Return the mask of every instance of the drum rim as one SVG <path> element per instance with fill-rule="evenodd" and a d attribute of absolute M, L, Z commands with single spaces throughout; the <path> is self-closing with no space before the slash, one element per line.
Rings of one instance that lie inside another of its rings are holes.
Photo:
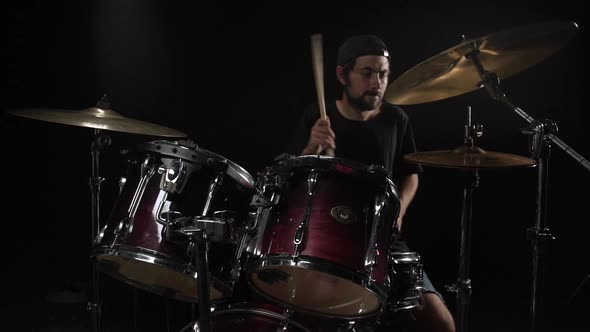
<path fill-rule="evenodd" d="M 232 303 L 221 306 L 217 309 L 211 312 L 211 318 L 219 316 L 222 317 L 227 314 L 242 313 L 253 313 L 257 315 L 274 318 L 282 322 L 287 322 L 288 324 L 297 328 L 302 332 L 311 332 L 311 330 L 302 325 L 295 320 L 283 314 L 262 308 L 255 307 L 256 302 L 249 302 L 241 301 L 243 302 Z M 191 322 L 182 329 L 181 332 L 185 331 L 194 331 L 194 325 L 198 324 L 198 320 Z M 187 329 L 193 327 L 193 330 L 185 330 Z M 280 308 L 287 309 L 282 307 Z M 244 306 L 246 307 L 239 307 Z"/>
<path fill-rule="evenodd" d="M 187 276 L 197 281 L 197 273 L 194 267 L 189 265 L 187 270 L 187 264 L 162 253 L 149 249 L 124 245 L 115 245 L 111 247 L 100 247 L 94 248 L 92 254 L 93 264 L 102 272 L 127 283 L 135 287 L 157 294 L 162 295 L 169 292 L 169 288 L 154 286 L 149 286 L 132 279 L 121 273 L 114 273 L 97 261 L 99 256 L 114 256 L 150 264 L 169 269 L 173 271 Z M 233 288 L 213 275 L 210 275 L 210 286 L 218 291 L 222 295 L 218 298 L 211 298 L 211 301 L 224 301 L 232 294 Z M 175 293 L 172 298 L 188 302 L 198 302 L 199 298 L 195 296 L 189 297 Z"/>
<path fill-rule="evenodd" d="M 305 170 L 318 169 L 321 173 L 328 172 L 340 173 L 344 174 L 348 173 L 356 177 L 364 177 L 367 179 L 373 179 L 373 181 L 380 181 L 380 179 L 386 179 L 384 184 L 387 188 L 387 191 L 394 195 L 398 205 L 400 198 L 398 187 L 391 178 L 389 173 L 383 165 L 376 164 L 370 165 L 348 159 L 341 158 L 322 155 L 281 155 L 281 158 L 275 158 L 274 163 L 264 169 L 263 174 L 259 174 L 258 185 L 266 179 L 264 178 L 270 178 L 280 176 L 287 174 L 290 176 L 296 170 Z M 338 166 L 344 167 L 338 170 Z M 395 207 L 399 212 L 399 206 Z M 330 166 L 328 167 L 320 167 L 322 166 Z"/>
<path fill-rule="evenodd" d="M 273 170 L 273 169 L 286 167 L 286 163 L 326 163 L 339 164 L 344 166 L 353 168 L 354 171 L 369 172 L 370 167 L 375 166 L 383 166 L 381 165 L 371 165 L 348 159 L 323 155 L 288 155 L 281 158 L 276 158 L 272 165 L 268 166 L 268 174 L 276 174 L 282 172 L 279 170 Z M 296 165 L 290 168 L 303 167 L 308 167 L 312 166 L 303 164 L 301 165 Z"/>
<path fill-rule="evenodd" d="M 390 286 L 387 277 L 384 281 L 385 290 L 380 287 L 375 281 L 368 276 L 362 274 L 337 265 L 328 261 L 316 258 L 305 256 L 300 256 L 296 257 L 277 254 L 268 254 L 260 257 L 251 263 L 246 267 L 246 276 L 249 286 L 258 293 L 269 300 L 279 303 L 284 306 L 294 310 L 305 312 L 311 315 L 315 315 L 323 317 L 347 320 L 352 320 L 370 317 L 377 315 L 382 311 L 387 299 L 387 295 Z M 376 310 L 360 315 L 335 315 L 294 306 L 288 303 L 282 301 L 267 294 L 254 285 L 250 276 L 251 273 L 256 272 L 260 267 L 282 266 L 299 267 L 311 270 L 330 274 L 350 281 L 364 288 L 375 296 L 379 302 L 379 306 Z"/>
<path fill-rule="evenodd" d="M 254 313 L 258 315 L 274 318 L 280 320 L 296 327 L 300 329 L 305 332 L 311 331 L 293 319 L 283 314 L 279 313 L 273 311 L 268 309 L 255 307 L 257 303 L 253 302 L 243 302 L 231 303 L 225 307 L 221 306 L 219 310 L 216 310 L 211 313 L 211 317 L 219 316 L 223 316 L 224 314 L 241 313 Z M 251 305 L 250 307 L 239 307 L 242 306 L 246 306 Z M 283 309 L 287 308 L 281 307 Z"/>
<path fill-rule="evenodd" d="M 219 154 L 200 147 L 193 143 L 194 147 L 189 146 L 189 144 L 183 144 L 183 141 L 165 140 L 156 140 L 143 143 L 140 145 L 140 149 L 154 152 L 164 154 L 169 151 L 164 151 L 157 146 L 169 146 L 172 148 L 176 148 L 181 149 L 187 153 L 193 153 L 195 152 L 217 160 L 228 165 L 227 174 L 243 186 L 249 189 L 254 189 L 255 181 L 254 177 L 244 168 L 231 160 Z M 184 154 L 177 151 L 171 155 Z M 195 160 L 192 158 L 184 157 L 189 160 Z"/>
<path fill-rule="evenodd" d="M 390 261 L 391 261 L 395 264 L 403 264 L 421 262 L 421 258 L 420 254 L 416 251 L 391 251 L 390 254 Z"/>

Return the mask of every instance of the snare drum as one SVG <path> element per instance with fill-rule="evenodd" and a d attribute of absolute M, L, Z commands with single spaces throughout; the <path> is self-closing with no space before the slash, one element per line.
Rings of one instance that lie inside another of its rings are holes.
<path fill-rule="evenodd" d="M 421 296 L 423 288 L 423 267 L 419 253 L 415 252 L 391 252 L 390 272 L 391 284 L 392 285 L 388 301 L 390 305 L 389 310 L 395 312 L 415 308 L 421 303 Z"/>
<path fill-rule="evenodd" d="M 205 225 L 211 239 L 209 250 L 209 270 L 211 277 L 211 300 L 217 300 L 230 296 L 236 277 L 236 270 L 242 250 L 238 244 L 242 235 L 236 230 L 245 222 L 249 211 L 249 203 L 254 191 L 254 180 L 248 172 L 233 162 L 215 153 L 198 147 L 190 141 L 152 141 L 139 146 L 137 158 L 132 160 L 125 183 L 106 225 L 97 237 L 93 251 L 93 257 L 98 268 L 105 273 L 148 291 L 186 301 L 198 301 L 196 258 L 191 241 L 178 241 L 179 235 L 170 232 L 181 232 L 184 226 L 193 228 Z"/>
<path fill-rule="evenodd" d="M 419 253 L 408 251 L 397 251 L 400 247 L 393 249 L 390 253 L 390 276 L 391 284 L 390 291 L 386 306 L 377 319 L 375 331 L 392 331 L 407 330 L 408 324 L 412 324 L 415 319 L 412 315 L 411 309 L 418 307 L 422 302 L 423 280 L 423 267 Z M 404 243 L 403 247 L 407 249 Z"/>
<path fill-rule="evenodd" d="M 247 253 L 256 258 L 247 267 L 248 283 L 259 293 L 290 308 L 333 318 L 356 319 L 377 314 L 386 302 L 389 286 L 388 270 L 389 262 L 388 255 L 394 227 L 399 211 L 399 200 L 396 188 L 382 167 L 368 166 L 333 157 L 308 155 L 295 157 L 291 156 L 278 160 L 263 173 L 257 181 L 258 195 L 256 230 Z"/>

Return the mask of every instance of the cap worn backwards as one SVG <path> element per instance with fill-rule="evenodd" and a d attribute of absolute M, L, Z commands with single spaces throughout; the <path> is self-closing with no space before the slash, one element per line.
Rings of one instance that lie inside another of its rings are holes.
<path fill-rule="evenodd" d="M 380 38 L 374 35 L 358 35 L 349 38 L 341 44 L 338 50 L 337 57 L 337 66 L 343 66 L 348 63 L 361 56 L 368 55 L 378 55 L 387 57 L 389 60 L 389 53 L 385 44 Z"/>

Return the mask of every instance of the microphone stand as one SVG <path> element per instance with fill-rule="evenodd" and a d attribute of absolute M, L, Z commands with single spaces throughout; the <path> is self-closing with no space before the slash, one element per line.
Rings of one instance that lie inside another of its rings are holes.
<path fill-rule="evenodd" d="M 527 229 L 527 240 L 531 241 L 531 245 L 533 253 L 532 266 L 532 280 L 530 310 L 530 330 L 534 332 L 538 330 L 539 324 L 539 318 L 538 313 L 541 301 L 541 293 L 544 270 L 544 262 L 541 256 L 546 253 L 546 242 L 555 239 L 547 226 L 546 213 L 546 208 L 548 200 L 548 191 L 546 184 L 549 174 L 548 164 L 549 164 L 550 151 L 552 144 L 558 147 L 584 167 L 590 171 L 590 162 L 557 137 L 557 124 L 550 120 L 539 121 L 533 118 L 520 108 L 513 104 L 499 88 L 500 80 L 495 73 L 486 71 L 477 57 L 479 51 L 474 43 L 474 51 L 464 56 L 472 61 L 482 79 L 480 85 L 484 87 L 493 100 L 498 101 L 513 111 L 529 123 L 529 127 L 523 132 L 532 135 L 531 150 L 532 158 L 537 160 L 538 170 L 537 196 L 535 226 Z"/>

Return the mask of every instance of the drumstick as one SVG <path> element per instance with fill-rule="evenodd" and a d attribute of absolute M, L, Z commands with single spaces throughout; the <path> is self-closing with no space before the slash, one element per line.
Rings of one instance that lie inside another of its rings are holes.
<path fill-rule="evenodd" d="M 311 42 L 312 60 L 314 73 L 314 77 L 316 85 L 316 90 L 319 106 L 320 111 L 320 115 L 323 120 L 327 118 L 326 114 L 325 103 L 324 91 L 323 68 L 323 61 L 322 38 L 322 34 L 315 34 L 311 36 Z M 331 156 L 335 156 L 334 150 L 328 147 L 324 151 L 326 155 Z M 321 145 L 318 149 L 318 154 L 321 152 L 322 148 Z"/>

